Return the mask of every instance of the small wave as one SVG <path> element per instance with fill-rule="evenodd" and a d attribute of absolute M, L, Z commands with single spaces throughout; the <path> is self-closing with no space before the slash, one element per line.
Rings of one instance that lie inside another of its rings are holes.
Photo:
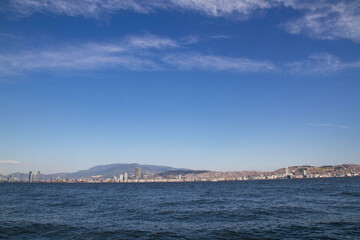
<path fill-rule="evenodd" d="M 360 192 L 342 192 L 342 195 L 351 196 L 356 197 L 360 197 Z"/>

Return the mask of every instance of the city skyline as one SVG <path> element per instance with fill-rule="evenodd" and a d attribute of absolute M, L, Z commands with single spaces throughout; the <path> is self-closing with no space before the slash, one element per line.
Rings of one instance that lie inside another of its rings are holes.
<path fill-rule="evenodd" d="M 40 171 L 35 172 L 29 171 L 27 181 L 24 173 L 15 173 L 5 176 L 0 175 L 0 182 L 54 183 L 143 183 L 166 182 L 206 182 L 229 181 L 260 180 L 293 179 L 324 178 L 355 177 L 360 176 L 360 165 L 352 164 L 346 164 L 331 166 L 294 166 L 277 169 L 273 171 L 224 171 L 226 172 L 217 171 L 182 169 L 177 169 L 170 167 L 150 165 L 130 164 L 112 164 L 96 166 L 87 170 L 78 171 L 74 173 L 67 173 L 49 174 L 41 175 Z M 143 172 L 141 167 L 145 167 Z"/>
<path fill-rule="evenodd" d="M 119 162 L 135 162 L 184 168 L 225 171 L 234 170 L 258 170 L 271 171 L 284 166 L 354 164 L 360 164 L 360 46 L 359 1 L 293 1 L 287 0 L 257 1 L 137 1 L 133 0 L 91 1 L 76 2 L 64 0 L 46 2 L 41 0 L 24 1 L 6 0 L 0 6 L 0 173 L 27 172 L 32 168 L 45 173 L 70 172 L 95 166 Z"/>

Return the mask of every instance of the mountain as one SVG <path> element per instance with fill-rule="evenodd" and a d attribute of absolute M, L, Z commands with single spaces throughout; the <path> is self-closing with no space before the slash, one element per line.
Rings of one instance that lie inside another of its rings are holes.
<path fill-rule="evenodd" d="M 68 173 L 46 174 L 42 174 L 47 178 L 67 178 L 71 179 L 87 178 L 94 176 L 102 175 L 103 178 L 113 178 L 113 176 L 118 176 L 121 174 L 128 173 L 129 176 L 134 175 L 136 167 L 140 167 L 141 173 L 148 174 L 157 174 L 163 172 L 174 170 L 179 170 L 176 168 L 165 166 L 149 165 L 145 165 L 134 163 L 131 164 L 117 163 L 114 164 L 102 165 L 98 165 L 86 170 L 82 170 L 72 173 Z"/>

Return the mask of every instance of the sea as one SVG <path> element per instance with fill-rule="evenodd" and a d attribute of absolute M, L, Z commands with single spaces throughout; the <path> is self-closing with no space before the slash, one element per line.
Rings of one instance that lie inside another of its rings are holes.
<path fill-rule="evenodd" d="M 0 239 L 360 239 L 360 177 L 343 178 L 295 179 L 215 182 L 148 183 L 0 183 Z"/>

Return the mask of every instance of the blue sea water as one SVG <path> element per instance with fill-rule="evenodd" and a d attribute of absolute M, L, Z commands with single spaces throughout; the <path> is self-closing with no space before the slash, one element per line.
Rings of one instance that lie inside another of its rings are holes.
<path fill-rule="evenodd" d="M 50 184 L 42 183 L 0 183 L 0 239 L 306 239 L 360 239 L 360 176 L 351 178 L 303 179 L 224 182 L 168 183 L 130 183 L 126 184 L 112 183 L 75 184 L 57 183 Z"/>

